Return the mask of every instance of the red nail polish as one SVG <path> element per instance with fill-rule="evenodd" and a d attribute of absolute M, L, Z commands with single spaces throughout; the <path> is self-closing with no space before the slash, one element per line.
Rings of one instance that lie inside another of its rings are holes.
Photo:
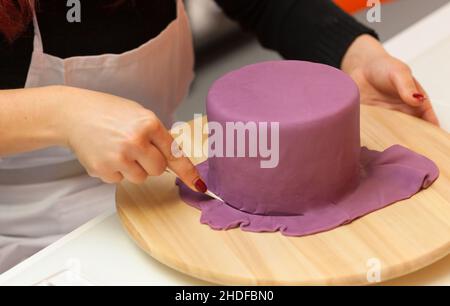
<path fill-rule="evenodd" d="M 206 185 L 201 178 L 198 178 L 194 183 L 194 184 L 196 188 L 199 192 L 204 193 L 207 191 L 207 187 Z"/>
<path fill-rule="evenodd" d="M 414 98 L 419 100 L 421 101 L 425 100 L 425 96 L 423 94 L 419 93 L 414 93 L 413 96 Z"/>

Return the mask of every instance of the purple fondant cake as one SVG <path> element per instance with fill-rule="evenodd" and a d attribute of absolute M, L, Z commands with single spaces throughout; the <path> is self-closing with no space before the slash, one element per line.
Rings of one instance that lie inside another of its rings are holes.
<path fill-rule="evenodd" d="M 279 161 L 277 167 L 262 169 L 259 159 L 211 157 L 208 162 L 210 170 L 208 174 L 209 187 L 228 200 L 237 208 L 253 213 L 262 214 L 293 215 L 303 213 L 310 205 L 319 206 L 337 199 L 356 186 L 358 182 L 360 146 L 359 125 L 359 94 L 356 85 L 349 77 L 338 70 L 327 66 L 303 62 L 281 61 L 252 65 L 226 75 L 214 84 L 210 90 L 207 99 L 207 110 L 208 120 L 223 124 L 235 121 L 279 122 Z M 240 178 L 245 172 L 245 187 Z"/>
<path fill-rule="evenodd" d="M 226 229 L 240 226 L 243 230 L 258 231 L 281 231 L 287 235 L 306 235 L 333 228 L 399 200 L 407 198 L 433 182 L 438 177 L 438 170 L 432 161 L 401 146 L 394 146 L 381 153 L 360 147 L 359 112 L 359 91 L 352 79 L 341 71 L 325 65 L 296 61 L 272 61 L 247 66 L 227 74 L 213 84 L 207 98 L 207 120 L 223 127 L 225 131 L 228 122 L 278 123 L 277 138 L 279 151 L 276 167 L 263 168 L 260 163 L 268 157 L 255 156 L 233 157 L 221 155 L 211 157 L 198 167 L 210 190 L 224 199 L 224 203 L 193 192 L 179 182 L 182 200 L 202 210 L 202 221 L 215 229 Z M 224 140 L 224 152 L 229 144 Z M 236 151 L 236 141 L 230 151 Z M 275 133 L 274 129 L 269 128 L 268 133 Z M 252 140 L 245 138 L 247 143 Z"/>

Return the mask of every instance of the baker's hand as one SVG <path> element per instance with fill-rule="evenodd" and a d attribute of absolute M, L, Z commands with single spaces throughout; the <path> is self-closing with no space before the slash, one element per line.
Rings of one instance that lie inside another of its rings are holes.
<path fill-rule="evenodd" d="M 390 109 L 396 110 L 421 118 L 434 124 L 439 125 L 437 118 L 428 99 L 424 90 L 414 77 L 410 68 L 404 63 L 388 54 L 377 40 L 371 36 L 367 35 L 362 35 L 356 39 L 345 54 L 342 64 L 342 70 L 348 73 L 358 85 L 361 95 L 361 103 L 372 105 L 376 105 Z"/>
<path fill-rule="evenodd" d="M 174 143 L 173 138 L 155 114 L 135 102 L 115 96 L 98 92 L 68 87 L 60 89 L 67 92 L 64 96 L 70 97 L 62 110 L 63 126 L 66 143 L 76 154 L 79 160 L 91 176 L 99 178 L 108 183 L 118 183 L 124 178 L 134 183 L 142 183 L 150 176 L 157 176 L 162 174 L 168 166 L 184 183 L 194 190 L 204 192 L 206 188 L 197 170 L 188 158 L 181 154 L 174 156 L 172 148 Z"/>

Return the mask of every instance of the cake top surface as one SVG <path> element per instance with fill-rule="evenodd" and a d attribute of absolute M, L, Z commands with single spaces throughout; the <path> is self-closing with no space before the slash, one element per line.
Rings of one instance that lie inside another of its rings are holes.
<path fill-rule="evenodd" d="M 213 84 L 208 94 L 207 103 L 208 116 L 218 114 L 222 119 L 232 121 L 255 121 L 304 122 L 317 120 L 337 113 L 359 102 L 359 92 L 357 86 L 349 76 L 337 69 L 326 65 L 300 61 L 282 60 L 278 61 L 270 61 L 249 65 L 224 75 Z"/>

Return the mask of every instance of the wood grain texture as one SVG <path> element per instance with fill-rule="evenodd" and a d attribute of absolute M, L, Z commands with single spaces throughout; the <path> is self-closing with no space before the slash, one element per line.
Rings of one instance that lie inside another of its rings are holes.
<path fill-rule="evenodd" d="M 352 223 L 327 232 L 304 237 L 286 237 L 278 233 L 258 233 L 244 232 L 239 229 L 216 231 L 199 223 L 200 211 L 185 204 L 179 198 L 174 176 L 169 174 L 149 179 L 140 186 L 125 182 L 118 186 L 116 195 L 117 209 L 122 222 L 129 234 L 142 249 L 161 262 L 188 275 L 215 283 L 231 285 L 283 285 L 368 284 L 367 276 L 372 259 L 378 260 L 381 265 L 381 280 L 384 281 L 410 273 L 433 263 L 450 253 L 450 135 L 443 131 L 425 122 L 400 113 L 364 105 L 361 110 L 361 130 L 362 144 L 372 149 L 382 150 L 394 144 L 401 144 L 432 159 L 440 168 L 440 176 L 432 186 L 407 200 L 401 201 L 359 219 Z M 197 141 L 196 146 L 202 145 Z"/>

